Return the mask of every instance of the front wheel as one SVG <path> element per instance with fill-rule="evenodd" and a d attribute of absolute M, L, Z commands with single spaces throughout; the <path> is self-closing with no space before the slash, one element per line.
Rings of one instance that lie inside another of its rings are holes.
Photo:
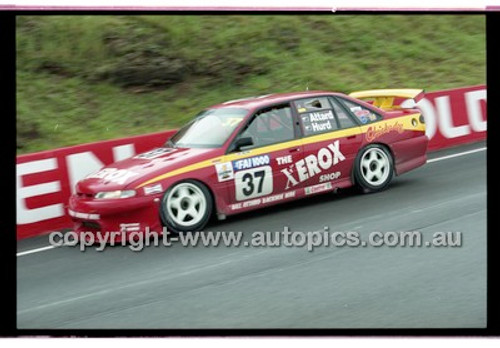
<path fill-rule="evenodd" d="M 384 146 L 377 144 L 373 144 L 364 148 L 357 156 L 354 169 L 354 175 L 357 185 L 365 192 L 377 192 L 386 188 L 392 179 L 394 174 L 394 168 L 392 156 Z"/>
<path fill-rule="evenodd" d="M 160 210 L 162 221 L 169 231 L 176 233 L 191 231 L 198 231 L 205 227 L 211 216 L 213 205 L 210 193 L 206 186 L 194 180 L 187 180 L 176 184 L 169 188 L 165 193 L 162 199 Z"/>

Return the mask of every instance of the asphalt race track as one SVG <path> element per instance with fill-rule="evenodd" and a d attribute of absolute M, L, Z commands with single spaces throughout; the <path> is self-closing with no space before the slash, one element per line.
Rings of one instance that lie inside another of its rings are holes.
<path fill-rule="evenodd" d="M 221 222 L 212 222 L 206 229 L 216 231 L 244 231 L 246 241 L 254 231 L 282 231 L 285 224 L 292 231 L 318 231 L 327 226 L 333 231 L 359 231 L 364 238 L 372 231 L 421 231 L 426 241 L 436 232 L 462 232 L 462 247 L 347 247 L 318 247 L 312 253 L 301 247 L 184 247 L 177 243 L 170 247 L 148 247 L 135 253 L 127 247 L 115 246 L 100 252 L 90 249 L 80 253 L 78 247 L 43 248 L 49 244 L 46 236 L 19 241 L 17 263 L 17 328 L 122 328 L 126 329 L 139 328 L 480 328 L 486 326 L 486 151 L 471 152 L 457 157 L 444 157 L 485 147 L 484 142 L 430 154 L 429 159 L 440 158 L 416 170 L 395 179 L 389 189 L 381 193 L 364 195 L 349 191 L 337 194 L 328 194 L 233 217 Z"/>

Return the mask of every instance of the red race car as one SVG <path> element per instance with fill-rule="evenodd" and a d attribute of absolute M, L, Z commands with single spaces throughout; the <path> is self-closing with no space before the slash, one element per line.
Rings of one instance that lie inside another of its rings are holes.
<path fill-rule="evenodd" d="M 74 219 L 76 232 L 120 231 L 127 233 L 135 231 L 162 231 L 164 227 L 173 232 L 202 230 L 214 212 L 220 220 L 227 216 L 317 194 L 357 185 L 367 192 L 379 191 L 387 187 L 394 175 L 399 175 L 425 164 L 428 138 L 425 134 L 424 118 L 414 104 L 425 95 L 422 89 L 394 89 L 356 92 L 349 95 L 320 91 L 268 95 L 230 101 L 205 109 L 167 141 L 164 146 L 112 164 L 78 182 L 75 193 L 69 200 L 69 214 Z"/>

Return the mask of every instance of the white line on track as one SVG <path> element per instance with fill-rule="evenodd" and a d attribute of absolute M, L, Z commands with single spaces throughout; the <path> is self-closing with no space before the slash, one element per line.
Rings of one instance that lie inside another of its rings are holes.
<path fill-rule="evenodd" d="M 49 246 L 39 248 L 35 249 L 27 250 L 28 251 L 18 252 L 16 255 L 17 257 L 26 255 L 43 251 L 52 249 L 56 247 L 56 246 L 49 245 Z"/>
<path fill-rule="evenodd" d="M 480 148 L 463 152 L 449 155 L 431 159 L 427 160 L 427 163 L 430 163 L 444 160 L 454 158 L 459 157 L 470 154 L 475 153 L 482 151 L 484 151 L 488 148 L 484 147 L 482 148 Z"/>
<path fill-rule="evenodd" d="M 484 151 L 488 148 L 484 147 L 480 148 L 462 152 L 454 154 L 444 156 L 430 159 L 427 160 L 427 163 L 431 163 L 449 159 L 463 156 L 479 152 Z M 39 248 L 25 251 L 21 252 L 18 252 L 16 255 L 17 257 L 27 255 L 34 253 L 40 252 L 56 248 L 56 246 L 49 245 L 49 246 Z"/>

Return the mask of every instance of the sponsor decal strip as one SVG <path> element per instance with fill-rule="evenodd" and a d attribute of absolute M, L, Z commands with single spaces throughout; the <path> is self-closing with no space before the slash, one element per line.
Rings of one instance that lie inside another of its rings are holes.
<path fill-rule="evenodd" d="M 308 195 L 317 193 L 330 190 L 333 188 L 332 184 L 329 182 L 325 182 L 327 183 L 322 183 L 311 186 L 305 187 L 305 194 Z"/>
<path fill-rule="evenodd" d="M 162 193 L 163 191 L 162 185 L 161 184 L 157 184 L 157 185 L 146 187 L 144 187 L 144 194 L 147 195 L 158 193 Z"/>
<path fill-rule="evenodd" d="M 282 143 L 249 150 L 244 153 L 235 153 L 217 157 L 196 163 L 161 175 L 151 179 L 136 186 L 136 189 L 159 181 L 164 179 L 196 170 L 212 166 L 219 162 L 230 162 L 260 155 L 264 155 L 275 151 L 279 151 L 290 147 L 294 147 L 332 139 L 336 139 L 359 134 L 364 134 L 374 127 L 376 127 L 375 131 L 381 127 L 389 127 L 399 123 L 404 130 L 417 131 L 425 132 L 425 125 L 420 123 L 416 126 L 412 125 L 412 120 L 420 117 L 420 112 L 415 114 L 407 115 L 400 117 L 376 122 L 368 125 L 342 130 L 296 139 Z"/>
<path fill-rule="evenodd" d="M 233 167 L 231 163 L 232 162 L 225 162 L 223 163 L 219 163 L 215 164 L 215 166 L 219 182 L 223 182 L 226 181 L 231 180 L 234 178 L 234 174 Z"/>
<path fill-rule="evenodd" d="M 140 229 L 140 223 L 124 223 L 120 224 L 120 231 L 125 232 L 132 232 L 139 231 Z"/>
<path fill-rule="evenodd" d="M 282 193 L 266 196 L 262 198 L 258 198 L 245 201 L 233 204 L 230 205 L 231 210 L 237 210 L 257 205 L 265 204 L 275 202 L 281 201 L 285 199 L 294 198 L 296 195 L 296 191 L 290 191 Z"/>

